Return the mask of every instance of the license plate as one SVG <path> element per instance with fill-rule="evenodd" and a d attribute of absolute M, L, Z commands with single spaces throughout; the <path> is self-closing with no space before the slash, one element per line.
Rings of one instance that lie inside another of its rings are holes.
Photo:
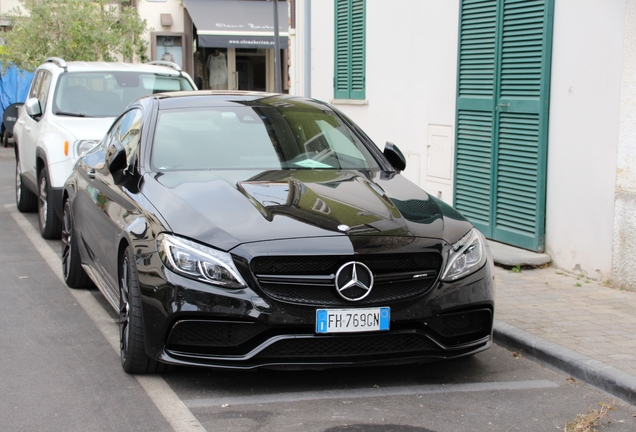
<path fill-rule="evenodd" d="M 375 331 L 389 330 L 390 314 L 390 307 L 382 307 L 380 308 L 350 309 L 318 309 L 316 312 L 316 333 L 341 333 L 352 332 Z"/>

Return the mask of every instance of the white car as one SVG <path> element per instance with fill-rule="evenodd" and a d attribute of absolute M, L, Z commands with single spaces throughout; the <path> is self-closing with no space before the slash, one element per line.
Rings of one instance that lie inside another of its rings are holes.
<path fill-rule="evenodd" d="M 140 97 L 161 92 L 197 89 L 192 80 L 176 63 L 159 61 L 142 64 L 91 62 L 67 62 L 62 59 L 53 57 L 48 59 L 37 68 L 25 104 L 20 108 L 13 132 L 14 136 L 16 160 L 16 204 L 21 213 L 38 210 L 40 232 L 44 238 L 59 238 L 61 231 L 62 199 L 63 187 L 77 159 L 95 146 L 105 134 L 116 117 L 123 112 L 127 105 Z"/>

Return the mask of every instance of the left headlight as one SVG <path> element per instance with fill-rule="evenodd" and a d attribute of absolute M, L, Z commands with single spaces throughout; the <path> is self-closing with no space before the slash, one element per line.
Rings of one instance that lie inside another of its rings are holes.
<path fill-rule="evenodd" d="M 487 257 L 485 236 L 474 228 L 457 242 L 453 244 L 446 266 L 441 279 L 444 281 L 454 281 L 470 274 L 480 269 L 485 264 Z"/>
<path fill-rule="evenodd" d="M 166 266 L 174 272 L 183 276 L 204 282 L 228 288 L 242 288 L 247 286 L 234 264 L 230 254 L 178 237 L 166 234 L 160 234 L 157 239 L 159 255 Z"/>

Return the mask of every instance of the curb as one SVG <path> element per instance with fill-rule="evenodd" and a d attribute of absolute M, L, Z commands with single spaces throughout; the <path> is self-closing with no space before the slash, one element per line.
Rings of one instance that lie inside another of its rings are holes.
<path fill-rule="evenodd" d="M 632 375 L 607 365 L 601 362 L 519 329 L 503 322 L 495 320 L 494 325 L 494 342 L 505 348 L 523 352 L 526 356 L 544 365 L 566 373 L 576 379 L 596 387 L 631 404 L 636 406 L 636 377 Z"/>
<path fill-rule="evenodd" d="M 510 268 L 518 265 L 522 267 L 526 266 L 537 267 L 543 266 L 551 262 L 551 258 L 548 254 L 542 253 L 537 253 L 490 240 L 488 240 L 488 245 L 495 264 L 501 266 Z"/>

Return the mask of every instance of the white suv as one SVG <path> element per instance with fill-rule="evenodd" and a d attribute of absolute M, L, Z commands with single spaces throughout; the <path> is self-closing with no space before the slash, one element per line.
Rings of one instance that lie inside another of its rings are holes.
<path fill-rule="evenodd" d="M 40 232 L 44 238 L 59 238 L 61 231 L 62 197 L 63 187 L 77 159 L 97 144 L 103 137 L 114 120 L 129 103 L 142 96 L 166 91 L 197 90 L 193 80 L 174 63 L 159 61 L 141 64 L 93 62 L 68 62 L 56 57 L 48 59 L 37 68 L 25 104 L 20 108 L 13 132 L 16 156 L 16 201 L 19 211 L 25 212 L 38 210 Z"/>

